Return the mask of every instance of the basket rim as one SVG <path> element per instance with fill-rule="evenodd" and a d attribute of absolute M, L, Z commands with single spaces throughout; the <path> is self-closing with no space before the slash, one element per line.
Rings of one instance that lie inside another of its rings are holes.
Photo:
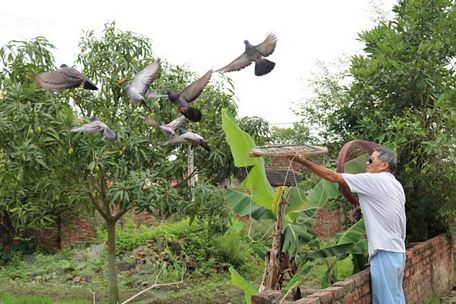
<path fill-rule="evenodd" d="M 327 154 L 328 150 L 326 147 L 306 144 L 279 144 L 275 145 L 268 145 L 258 146 L 250 151 L 250 156 L 285 156 L 308 155 L 316 155 Z"/>

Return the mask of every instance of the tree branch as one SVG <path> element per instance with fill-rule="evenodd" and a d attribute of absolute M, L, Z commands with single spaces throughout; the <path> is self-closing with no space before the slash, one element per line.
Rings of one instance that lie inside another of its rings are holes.
<path fill-rule="evenodd" d="M 182 276 L 180 281 L 176 282 L 164 283 L 158 284 L 157 282 L 165 266 L 164 264 L 160 271 L 157 275 L 153 284 L 153 285 L 142 291 L 129 298 L 120 304 L 125 304 L 129 302 L 140 295 L 156 287 L 163 286 L 177 285 L 181 283 L 183 283 L 183 279 L 185 272 L 185 271 L 182 272 Z"/>

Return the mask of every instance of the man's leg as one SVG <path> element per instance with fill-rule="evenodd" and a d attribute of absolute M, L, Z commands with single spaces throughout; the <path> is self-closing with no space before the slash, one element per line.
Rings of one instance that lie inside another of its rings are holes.
<path fill-rule="evenodd" d="M 402 282 L 404 274 L 405 262 L 405 254 L 403 253 L 390 252 L 381 250 L 378 250 L 376 254 L 370 258 L 370 265 L 372 293 L 372 300 L 374 304 L 401 304 L 405 303 L 405 299 L 402 286 Z"/>

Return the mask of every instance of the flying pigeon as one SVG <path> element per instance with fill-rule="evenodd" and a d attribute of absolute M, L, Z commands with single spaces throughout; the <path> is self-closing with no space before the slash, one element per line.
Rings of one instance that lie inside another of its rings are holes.
<path fill-rule="evenodd" d="M 112 140 L 116 140 L 117 138 L 117 133 L 109 128 L 107 125 L 96 118 L 94 118 L 90 123 L 74 128 L 69 131 L 74 132 L 103 132 L 104 137 L 105 137 Z"/>
<path fill-rule="evenodd" d="M 167 124 L 162 124 L 157 127 L 168 137 L 168 138 L 172 136 L 176 135 L 176 133 L 175 131 L 179 128 L 186 122 L 187 118 L 184 116 L 180 116 L 175 119 Z"/>
<path fill-rule="evenodd" d="M 197 98 L 202 92 L 205 87 L 208 83 L 212 75 L 213 70 L 209 70 L 200 78 L 193 82 L 184 89 L 179 93 L 168 90 L 166 92 L 171 103 L 177 106 L 177 111 L 181 113 L 190 120 L 196 122 L 200 121 L 202 117 L 201 111 L 188 105 Z"/>
<path fill-rule="evenodd" d="M 139 102 L 146 106 L 150 111 L 152 111 L 145 101 L 145 97 L 151 97 L 155 98 L 166 97 L 166 95 L 160 95 L 151 92 L 147 93 L 148 90 L 152 82 L 158 78 L 161 68 L 160 60 L 159 58 L 147 66 L 136 75 L 131 83 L 130 82 L 124 83 L 124 88 L 126 89 L 130 104 L 137 103 Z"/>
<path fill-rule="evenodd" d="M 244 40 L 245 47 L 245 51 L 237 58 L 233 61 L 224 67 L 215 72 L 222 72 L 222 73 L 234 71 L 238 71 L 248 66 L 253 62 L 255 62 L 255 76 L 261 76 L 267 74 L 275 67 L 275 63 L 262 57 L 266 57 L 273 53 L 277 42 L 277 37 L 273 34 L 269 34 L 266 38 L 261 44 L 254 46 L 250 44 L 248 40 Z"/>
<path fill-rule="evenodd" d="M 199 145 L 205 149 L 206 151 L 210 152 L 211 150 L 207 143 L 202 136 L 199 135 L 199 134 L 188 131 L 182 128 L 181 128 L 177 130 L 177 134 L 170 136 L 168 140 L 162 144 L 166 145 L 187 144 L 191 144 L 192 146 Z"/>
<path fill-rule="evenodd" d="M 84 89 L 93 90 L 98 90 L 98 88 L 82 74 L 79 71 L 64 64 L 62 64 L 59 69 L 53 71 L 49 71 L 38 74 L 35 76 L 35 80 L 38 85 L 44 89 L 53 90 L 63 90 L 72 88 L 76 88 L 82 84 Z"/>

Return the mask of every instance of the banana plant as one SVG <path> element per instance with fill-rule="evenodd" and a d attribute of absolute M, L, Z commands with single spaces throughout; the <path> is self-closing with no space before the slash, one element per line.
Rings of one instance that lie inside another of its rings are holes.
<path fill-rule="evenodd" d="M 279 289 L 284 285 L 283 279 L 287 268 L 292 270 L 288 275 L 290 279 L 288 287 L 293 288 L 299 286 L 302 276 L 296 274 L 297 270 L 295 260 L 299 248 L 304 244 L 316 239 L 316 235 L 312 232 L 311 227 L 315 221 L 317 209 L 325 206 L 329 200 L 339 197 L 338 185 L 322 180 L 306 196 L 303 190 L 298 187 L 292 187 L 282 186 L 273 188 L 267 180 L 264 161 L 261 157 L 250 157 L 250 153 L 256 146 L 254 141 L 249 134 L 241 130 L 237 122 L 229 112 L 225 110 L 222 113 L 222 126 L 234 160 L 235 166 L 241 168 L 245 168 L 248 173 L 239 190 L 228 189 L 225 194 L 225 199 L 239 215 L 248 215 L 257 220 L 271 219 L 275 220 L 272 245 L 267 257 L 263 280 L 258 290 L 273 289 Z M 239 280 L 239 273 L 234 273 L 234 268 L 232 272 L 233 284 L 245 290 L 247 303 L 250 302 L 251 289 L 252 285 L 242 284 L 245 280 Z M 284 267 L 283 261 L 287 261 L 288 267 Z"/>

